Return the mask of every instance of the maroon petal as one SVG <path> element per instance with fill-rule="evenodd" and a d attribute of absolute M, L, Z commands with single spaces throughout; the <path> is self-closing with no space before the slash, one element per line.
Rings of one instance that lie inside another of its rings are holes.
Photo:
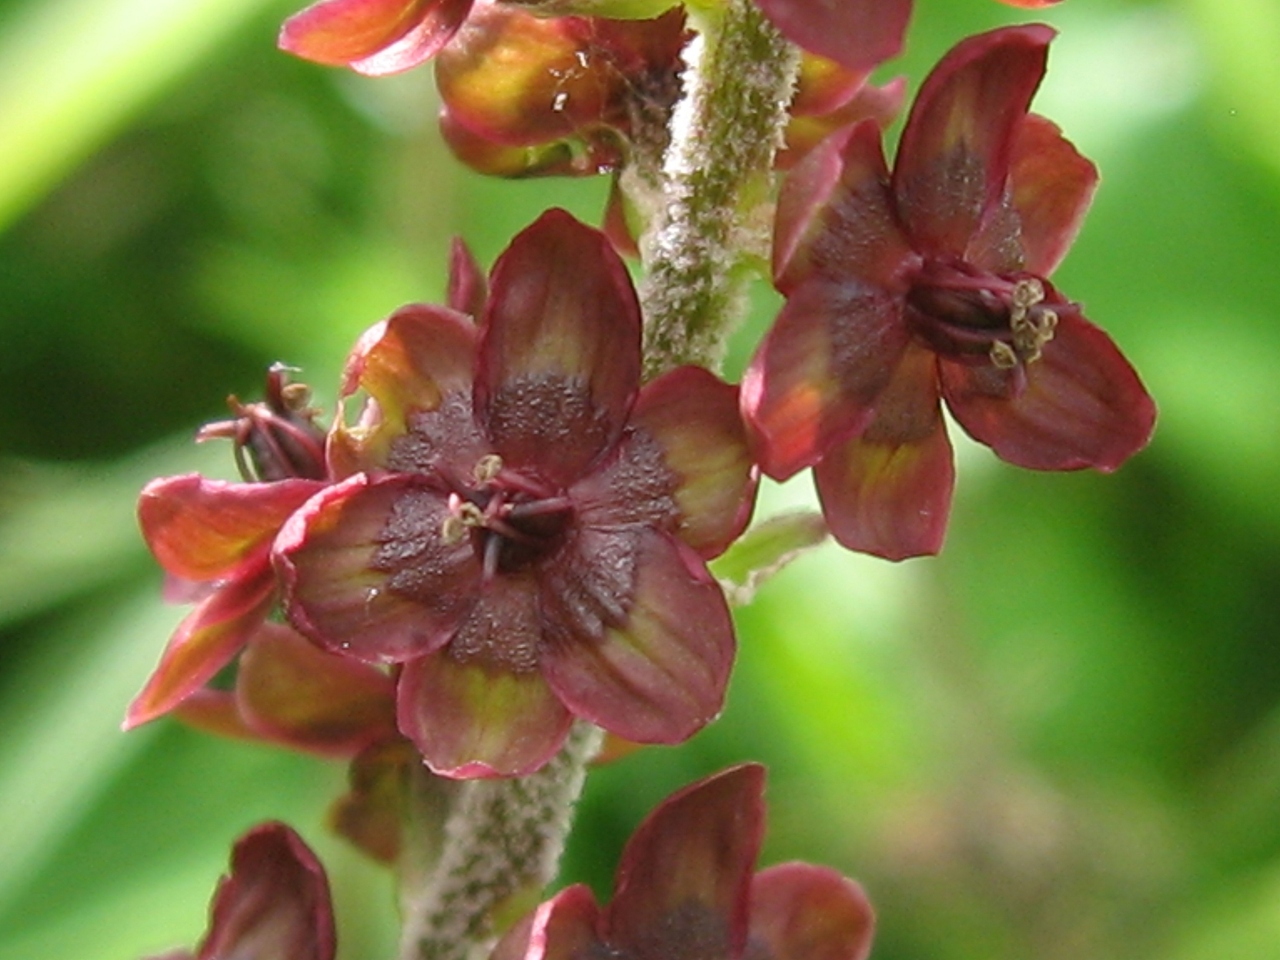
<path fill-rule="evenodd" d="M 487 278 L 466 243 L 459 237 L 455 237 L 451 243 L 449 267 L 447 303 L 450 308 L 478 320 L 482 314 L 487 297 Z"/>
<path fill-rule="evenodd" d="M 1016 132 L 1044 73 L 1048 44 L 1056 32 L 1043 24 L 998 29 L 960 41 L 937 65 L 924 82 L 911 111 L 900 142 L 892 181 L 899 212 L 919 252 L 944 256 L 962 256 L 970 240 L 1005 193 Z"/>
<path fill-rule="evenodd" d="M 268 483 L 234 483 L 207 479 L 194 474 L 152 480 L 142 491 L 138 505 L 139 523 L 148 545 L 168 574 L 185 580 L 205 581 L 238 577 L 247 568 L 260 564 L 263 552 L 289 515 L 324 485 L 318 481 L 291 479 Z"/>
<path fill-rule="evenodd" d="M 642 523 L 670 530 L 705 557 L 718 555 L 742 532 L 751 516 L 758 474 L 748 450 L 735 387 L 726 384 L 701 367 L 681 367 L 664 375 L 643 388 L 632 416 L 630 429 L 612 461 L 570 489 L 582 523 L 589 526 Z"/>
<path fill-rule="evenodd" d="M 1019 126 L 1015 137 L 1010 176 L 1013 205 L 1020 221 L 1020 241 L 1024 254 L 1023 269 L 1042 276 L 1052 274 L 1074 240 L 1093 197 L 1099 174 L 1093 163 L 1082 156 L 1051 121 L 1030 113 Z"/>
<path fill-rule="evenodd" d="M 685 740 L 720 713 L 734 650 L 733 628 L 723 593 L 700 559 L 687 546 L 651 529 L 644 529 L 635 536 L 634 588 L 624 599 L 625 621 L 609 625 L 598 642 L 567 642 L 550 645 L 544 654 L 543 675 L 571 712 L 627 739 L 647 743 L 676 743 Z"/>
<path fill-rule="evenodd" d="M 757 0 L 759 7 L 785 37 L 810 52 L 834 60 L 848 68 L 869 70 L 900 52 L 911 11 L 911 0 Z"/>
<path fill-rule="evenodd" d="M 429 767 L 438 775 L 463 779 L 529 775 L 543 766 L 560 748 L 574 719 L 536 671 L 515 672 L 479 659 L 460 661 L 448 649 L 405 665 L 401 678 L 398 696 L 399 729 L 415 743 Z"/>
<path fill-rule="evenodd" d="M 634 290 L 624 265 L 602 233 L 583 225 L 563 210 L 551 210 L 516 237 L 494 267 L 476 385 L 476 408 L 499 454 L 513 467 L 533 467 L 548 480 L 566 484 L 577 478 L 594 458 L 617 441 L 640 384 L 640 313 Z"/>
<path fill-rule="evenodd" d="M 772 253 L 774 281 L 779 290 L 788 294 L 814 274 L 833 280 L 852 280 L 896 291 L 905 291 L 904 275 L 917 260 L 901 230 L 888 188 L 888 174 L 882 150 L 880 127 L 870 119 L 837 132 L 812 151 L 786 178 L 779 195 Z"/>
<path fill-rule="evenodd" d="M 413 476 L 395 475 L 375 479 L 359 474 L 318 494 L 290 519 L 276 540 L 274 559 L 284 588 L 286 612 L 294 626 L 317 643 L 335 653 L 372 662 L 401 662 L 435 650 L 448 640 L 473 603 L 481 574 L 469 538 L 447 544 L 440 534 L 448 512 L 446 496 Z"/>
<path fill-rule="evenodd" d="M 182 621 L 167 645 L 154 672 L 128 709 L 122 729 L 128 730 L 167 713 L 205 684 L 235 656 L 260 625 L 274 602 L 276 585 L 263 556 L 260 574 L 228 583 L 213 593 Z"/>
<path fill-rule="evenodd" d="M 333 756 L 351 756 L 373 742 L 396 736 L 393 682 L 386 674 L 361 662 L 325 653 L 282 624 L 265 624 L 256 634 L 240 659 L 235 688 L 238 708 L 249 726 L 259 735 L 292 747 Z"/>
<path fill-rule="evenodd" d="M 852 283 L 836 284 L 823 281 L 805 284 L 790 297 L 745 372 L 741 389 L 742 411 L 750 431 L 755 456 L 766 475 L 782 480 L 818 460 L 834 445 L 862 431 L 873 416 L 875 400 L 887 384 L 910 339 L 902 315 L 902 300 L 877 288 Z"/>
<path fill-rule="evenodd" d="M 893 560 L 939 552 L 944 537 L 954 481 L 952 451 L 938 401 L 936 363 L 932 352 L 919 347 L 910 350 L 877 407 L 876 416 L 864 434 L 832 450 L 815 468 L 814 475 L 825 518 L 834 537 L 847 548 Z"/>
<path fill-rule="evenodd" d="M 303 58 L 330 65 L 347 66 L 367 75 L 384 75 L 408 69 L 434 56 L 452 37 L 470 12 L 473 0 L 322 0 L 287 19 L 277 40 L 280 48 Z"/>
<path fill-rule="evenodd" d="M 211 907 L 210 930 L 198 954 L 200 960 L 332 960 L 335 954 L 335 936 L 329 888 L 322 866 L 296 833 L 281 823 L 267 823 L 252 830 L 237 842 L 231 856 L 231 872 L 219 885 Z"/>
<path fill-rule="evenodd" d="M 639 960 L 659 960 L 680 956 L 741 957 L 746 940 L 749 888 L 764 829 L 764 767 L 750 763 L 712 776 L 669 797 L 641 825 L 626 844 L 618 871 L 614 898 L 605 915 L 607 942 Z"/>
<path fill-rule="evenodd" d="M 1074 313 L 1061 315 L 1055 334 L 1038 361 L 1006 371 L 989 366 L 969 367 L 940 362 L 943 394 L 956 419 L 973 438 L 991 447 L 1003 460 L 1031 469 L 1064 470 L 1092 467 L 1109 472 L 1147 444 L 1154 426 L 1155 405 L 1132 367 L 1105 333 Z"/>
<path fill-rule="evenodd" d="M 763 870 L 753 878 L 750 899 L 750 937 L 753 942 L 763 944 L 768 960 L 866 960 L 870 953 L 874 926 L 874 913 L 863 889 L 856 883 L 827 868 L 798 863 L 787 863 Z"/>
<path fill-rule="evenodd" d="M 356 424 L 349 426 L 339 417 L 330 438 L 328 455 L 335 475 L 342 477 L 386 464 L 392 443 L 409 431 L 414 415 L 468 405 L 475 364 L 478 334 L 472 322 L 462 313 L 433 306 L 414 304 L 402 308 L 364 332 L 346 361 L 340 393 L 343 400 L 363 389 L 370 401 Z M 456 450 L 460 438 L 451 435 L 449 445 Z M 469 415 L 460 418 L 470 423 Z"/>
<path fill-rule="evenodd" d="M 595 930 L 599 916 L 599 909 L 591 890 L 584 885 L 578 884 L 567 888 L 526 916 L 505 935 L 490 954 L 490 960 L 579 960 L 585 956 L 607 956 L 607 947 L 599 943 Z"/>

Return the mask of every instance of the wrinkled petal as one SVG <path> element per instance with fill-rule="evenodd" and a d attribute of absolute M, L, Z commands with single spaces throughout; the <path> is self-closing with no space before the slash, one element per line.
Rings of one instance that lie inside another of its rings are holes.
<path fill-rule="evenodd" d="M 942 256 L 961 256 L 991 209 L 998 205 L 1005 192 L 1016 131 L 1044 74 L 1048 45 L 1056 31 L 1041 24 L 998 29 L 963 40 L 947 53 L 923 83 L 904 128 L 893 173 L 893 187 L 901 217 L 919 252 Z"/>
<path fill-rule="evenodd" d="M 552 644 L 544 653 L 543 674 L 571 712 L 627 739 L 647 743 L 673 743 L 685 740 L 720 713 L 734 650 L 734 634 L 722 590 L 687 546 L 645 527 L 636 535 L 635 583 L 623 623 L 608 627 L 599 642 Z"/>
<path fill-rule="evenodd" d="M 169 711 L 213 678 L 247 642 L 270 610 L 275 598 L 276 585 L 263 557 L 261 574 L 229 583 L 212 594 L 181 622 L 165 649 L 156 668 L 142 690 L 128 708 L 122 729 L 128 730 L 158 717 Z"/>
<path fill-rule="evenodd" d="M 1010 172 L 1012 199 L 1020 224 L 1020 241 L 1025 256 L 1023 269 L 1042 276 L 1050 275 L 1061 261 L 1077 235 L 1098 183 L 1098 171 L 1094 164 L 1082 156 L 1051 121 L 1030 113 L 1017 128 Z"/>
<path fill-rule="evenodd" d="M 640 960 L 660 960 L 670 957 L 741 957 L 747 934 L 747 910 L 752 871 L 760 849 L 764 827 L 764 767 L 750 763 L 710 777 L 667 798 L 641 825 L 626 844 L 618 870 L 614 899 L 606 909 L 607 941 Z"/>
<path fill-rule="evenodd" d="M 137 510 L 142 533 L 154 555 L 169 574 L 188 581 L 204 581 L 235 578 L 261 562 L 263 552 L 289 515 L 324 485 L 318 481 L 292 479 L 269 483 L 236 483 L 205 479 L 195 473 L 150 481 L 141 493 Z"/>
<path fill-rule="evenodd" d="M 490 960 L 577 960 L 589 956 L 604 955 L 605 948 L 598 941 L 595 928 L 600 914 L 592 890 L 579 883 L 562 891 L 522 919 L 501 940 L 490 955 Z"/>
<path fill-rule="evenodd" d="M 278 41 L 280 48 L 303 58 L 328 65 L 347 66 L 367 75 L 382 75 L 409 69 L 434 56 L 452 37 L 470 12 L 473 0 L 321 0 L 288 19 L 282 27 Z"/>
<path fill-rule="evenodd" d="M 198 954 L 200 960 L 330 960 L 335 956 L 335 935 L 328 883 L 320 863 L 297 834 L 281 823 L 268 823 L 251 830 L 236 843 L 231 856 L 231 872 L 219 885 L 211 907 L 210 930 Z"/>
<path fill-rule="evenodd" d="M 779 194 L 772 255 L 774 283 L 786 295 L 814 274 L 839 282 L 851 279 L 889 289 L 905 291 L 905 274 L 918 260 L 901 230 L 888 188 L 889 178 L 881 144 L 881 130 L 874 121 L 867 120 L 831 135 L 788 175 Z"/>
<path fill-rule="evenodd" d="M 673 493 L 679 513 L 675 534 L 706 558 L 718 555 L 745 530 L 753 509 L 758 473 L 750 456 L 739 408 L 738 390 L 699 367 L 681 367 L 644 386 L 630 420 L 637 433 L 657 441 L 664 466 L 675 475 L 676 485 Z M 641 437 L 634 436 L 627 445 L 647 446 Z"/>
<path fill-rule="evenodd" d="M 640 365 L 640 315 L 635 293 L 624 265 L 603 234 L 578 222 L 562 210 L 551 210 L 515 238 L 494 267 L 475 392 L 477 412 L 499 454 L 515 468 L 532 465 L 548 480 L 567 484 L 578 477 L 592 460 L 617 440 L 638 390 Z"/>
<path fill-rule="evenodd" d="M 386 674 L 360 662 L 325 653 L 285 626 L 265 623 L 240 658 L 235 689 L 239 710 L 253 729 L 277 742 L 327 755 L 350 756 L 377 740 L 396 736 L 393 682 Z"/>
<path fill-rule="evenodd" d="M 415 415 L 440 409 L 442 405 L 467 405 L 474 369 L 478 334 L 473 323 L 461 313 L 438 307 L 414 304 L 398 309 L 392 316 L 368 329 L 360 338 L 346 361 L 340 393 L 343 399 L 362 389 L 372 401 L 356 424 L 348 426 L 339 419 L 331 435 L 329 455 L 336 475 L 341 477 L 385 463 L 392 443 L 407 432 Z"/>
<path fill-rule="evenodd" d="M 750 934 L 752 941 L 765 944 L 768 960 L 866 960 L 870 953 L 874 927 L 874 913 L 862 887 L 831 869 L 800 863 L 788 863 L 765 869 L 753 878 L 750 897 Z"/>
<path fill-rule="evenodd" d="M 536 671 L 514 673 L 478 659 L 460 663 L 447 648 L 442 652 L 405 665 L 399 686 L 399 722 L 402 732 L 412 740 L 434 773 L 461 779 L 528 775 L 543 766 L 559 750 L 574 719 Z"/>
<path fill-rule="evenodd" d="M 954 482 L 952 451 L 938 401 L 935 358 L 930 351 L 916 347 L 909 352 L 879 402 L 874 420 L 862 435 L 832 450 L 815 468 L 814 475 L 825 518 L 835 539 L 847 548 L 894 560 L 938 552 L 944 537 Z"/>
<path fill-rule="evenodd" d="M 900 53 L 911 10 L 911 0 L 776 0 L 757 0 L 758 6 L 784 36 L 806 50 L 835 61 L 851 69 L 868 70 Z"/>
<path fill-rule="evenodd" d="M 635 594 L 641 556 L 640 541 L 644 527 L 652 522 L 642 517 L 612 527 L 594 528 L 582 517 L 582 524 L 564 545 L 554 561 L 545 564 L 539 572 L 540 590 L 540 612 L 550 643 L 565 646 L 598 644 L 607 629 L 625 622 Z"/>
<path fill-rule="evenodd" d="M 359 473 L 315 497 L 291 518 L 277 538 L 274 557 L 284 591 L 286 614 L 295 627 L 327 650 L 373 662 L 399 662 L 421 656 L 445 644 L 469 609 L 481 574 L 469 538 L 445 544 L 440 532 L 448 513 L 446 496 L 411 475 L 392 475 L 376 480 Z"/>
<path fill-rule="evenodd" d="M 487 278 L 466 243 L 458 236 L 451 241 L 448 277 L 447 303 L 449 308 L 477 320 L 481 317 L 487 298 Z"/>
<path fill-rule="evenodd" d="M 911 337 L 903 320 L 901 299 L 875 287 L 815 282 L 803 286 L 789 298 L 744 374 L 741 391 L 742 411 L 750 432 L 754 454 L 765 474 L 782 480 L 819 460 L 828 449 L 863 430 L 873 417 L 875 400 L 886 385 Z"/>
<path fill-rule="evenodd" d="M 1045 345 L 1041 360 L 1003 372 L 991 366 L 967 367 L 945 362 L 940 364 L 943 394 L 958 423 L 975 439 L 991 447 L 1004 460 L 1030 469 L 1065 470 L 1092 467 L 1109 472 L 1147 444 L 1154 426 L 1155 406 L 1135 371 L 1104 332 L 1079 316 L 1067 313 L 1060 318 L 1053 340 Z"/>

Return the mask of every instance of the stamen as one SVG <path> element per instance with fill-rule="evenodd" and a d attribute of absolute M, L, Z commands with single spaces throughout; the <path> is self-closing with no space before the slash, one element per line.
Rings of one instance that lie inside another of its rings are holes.
<path fill-rule="evenodd" d="M 1017 365 L 1018 359 L 1014 349 L 1002 340 L 994 340 L 991 345 L 989 355 L 992 364 L 999 369 L 1011 369 Z"/>
<path fill-rule="evenodd" d="M 1011 293 L 1011 300 L 1015 308 L 1027 308 L 1046 299 L 1042 282 L 1035 278 L 1025 278 L 1016 282 Z"/>
<path fill-rule="evenodd" d="M 503 468 L 502 458 L 496 454 L 485 454 L 477 463 L 473 471 L 476 482 L 483 485 L 492 481 L 500 474 Z"/>

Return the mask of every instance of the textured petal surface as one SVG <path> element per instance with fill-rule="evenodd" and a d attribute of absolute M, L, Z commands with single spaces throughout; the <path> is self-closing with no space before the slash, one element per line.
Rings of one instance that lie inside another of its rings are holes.
<path fill-rule="evenodd" d="M 408 431 L 413 415 L 438 410 L 443 406 L 468 408 L 479 334 L 465 314 L 432 306 L 410 304 L 364 332 L 346 361 L 341 389 L 343 399 L 362 389 L 370 400 L 358 422 L 350 426 L 338 421 L 330 438 L 330 459 L 335 461 L 335 473 L 344 476 L 385 463 L 391 443 Z"/>
<path fill-rule="evenodd" d="M 1015 135 L 1044 73 L 1048 44 L 1055 32 L 1043 24 L 1004 28 L 968 38 L 947 53 L 924 82 L 908 117 L 895 162 L 893 185 L 900 215 L 920 253 L 960 257 L 992 208 L 998 205 L 1006 190 Z"/>
<path fill-rule="evenodd" d="M 834 537 L 845 547 L 893 560 L 937 552 L 941 546 L 949 513 L 954 479 L 952 451 L 938 401 L 935 356 L 921 347 L 910 350 L 879 402 L 874 420 L 862 435 L 832 450 L 815 468 L 815 480 L 826 520 Z"/>
<path fill-rule="evenodd" d="M 764 829 L 764 767 L 753 764 L 734 768 L 694 784 L 665 800 L 641 825 L 626 844 L 619 867 L 614 898 L 606 913 L 607 941 L 639 960 L 662 960 L 669 957 L 739 957 L 746 938 L 749 888 Z"/>
<path fill-rule="evenodd" d="M 943 394 L 957 420 L 973 438 L 991 447 L 1002 459 L 1023 467 L 1047 470 L 1065 470 L 1092 467 L 1109 472 L 1147 444 L 1154 427 L 1155 405 L 1132 367 L 1105 333 L 1082 318 L 1069 314 L 1061 317 L 1053 340 L 1046 344 L 1040 361 L 1008 371 L 941 363 Z"/>
<path fill-rule="evenodd" d="M 284 588 L 286 612 L 296 628 L 332 652 L 374 662 L 396 662 L 415 658 L 444 645 L 470 608 L 481 575 L 469 539 L 446 545 L 440 533 L 448 512 L 445 496 L 411 476 L 392 476 L 374 480 L 362 473 L 314 497 L 284 528 L 276 542 L 275 561 Z"/>
<path fill-rule="evenodd" d="M 182 621 L 167 645 L 155 670 L 129 708 L 123 726 L 127 730 L 163 715 L 206 683 L 233 658 L 259 626 L 274 602 L 276 585 L 263 556 L 260 574 L 229 583 L 213 593 Z"/>
<path fill-rule="evenodd" d="M 614 502 L 633 503 L 644 498 L 648 482 L 664 472 L 674 481 L 675 534 L 705 557 L 717 556 L 744 530 L 753 509 L 758 474 L 748 450 L 746 435 L 739 411 L 738 391 L 701 367 L 681 367 L 645 385 L 631 418 L 632 429 L 621 448 L 613 476 L 624 475 L 633 482 L 619 482 L 611 492 Z M 646 469 L 652 455 L 657 454 L 660 469 Z M 583 522 L 590 522 L 584 509 Z"/>
<path fill-rule="evenodd" d="M 152 481 L 143 489 L 138 502 L 138 516 L 143 535 L 156 558 L 169 574 L 189 581 L 205 581 L 239 576 L 243 571 L 261 563 L 263 551 L 291 513 L 324 485 L 318 481 L 294 479 L 270 483 L 228 483 L 191 474 Z"/>
<path fill-rule="evenodd" d="M 399 688 L 399 722 L 402 732 L 415 743 L 429 767 L 439 775 L 458 778 L 475 778 L 528 775 L 543 766 L 561 746 L 573 719 L 537 672 L 510 672 L 477 659 L 460 663 L 448 650 L 405 665 Z"/>
<path fill-rule="evenodd" d="M 565 704 L 575 714 L 625 738 L 640 742 L 681 743 L 720 712 L 734 651 L 733 630 L 723 593 L 696 555 L 682 543 L 648 528 L 636 535 L 635 583 L 623 623 L 608 628 L 598 642 L 567 642 L 550 645 L 543 659 L 544 675 Z"/>
<path fill-rule="evenodd" d="M 750 899 L 750 934 L 752 941 L 763 944 L 769 960 L 866 960 L 870 953 L 874 926 L 874 914 L 865 893 L 858 884 L 827 868 L 798 863 L 790 863 L 767 868 L 753 878 Z"/>
<path fill-rule="evenodd" d="M 1024 255 L 1024 270 L 1044 276 L 1051 274 L 1061 261 L 1075 238 L 1092 200 L 1098 181 L 1098 171 L 1092 162 L 1082 156 L 1051 121 L 1030 113 L 1017 128 L 1010 172 L 1012 199 L 1020 224 L 1020 240 Z"/>
<path fill-rule="evenodd" d="M 911 9 L 911 0 L 758 0 L 759 7 L 785 37 L 810 52 L 832 59 L 851 69 L 870 69 L 900 52 Z"/>
<path fill-rule="evenodd" d="M 602 233 L 579 223 L 564 211 L 553 209 L 516 237 L 494 267 L 476 387 L 476 409 L 499 453 L 512 467 L 533 467 L 548 480 L 568 484 L 619 437 L 639 386 L 640 354 L 640 315 L 635 293 L 625 267 Z"/>
<path fill-rule="evenodd" d="M 875 287 L 814 281 L 801 287 L 789 298 L 744 375 L 741 391 L 743 413 L 750 431 L 754 453 L 764 473 L 782 480 L 818 461 L 829 448 L 863 430 L 872 417 L 876 399 L 888 382 L 910 338 L 902 316 L 902 300 Z"/>
<path fill-rule="evenodd" d="M 303 58 L 330 65 L 349 66 L 369 75 L 381 75 L 411 68 L 430 58 L 446 44 L 465 19 L 471 8 L 472 0 L 321 0 L 288 19 L 282 27 L 278 41 L 280 48 Z"/>
<path fill-rule="evenodd" d="M 329 888 L 322 866 L 296 833 L 281 823 L 268 823 L 254 829 L 239 840 L 232 851 L 230 875 L 220 883 L 211 908 L 210 930 L 198 954 L 201 960 L 331 960 L 335 954 L 335 936 Z"/>
<path fill-rule="evenodd" d="M 580 884 L 569 887 L 541 905 L 510 930 L 497 945 L 489 960 L 578 960 L 583 957 L 603 955 L 607 947 L 598 943 L 595 930 L 600 911 L 589 888 Z"/>
<path fill-rule="evenodd" d="M 350 756 L 379 739 L 388 739 L 396 735 L 394 685 L 386 674 L 366 664 L 323 652 L 289 628 L 278 624 L 263 624 L 240 659 L 235 688 L 238 706 L 247 723 L 256 731 L 280 743 L 327 755 Z"/>

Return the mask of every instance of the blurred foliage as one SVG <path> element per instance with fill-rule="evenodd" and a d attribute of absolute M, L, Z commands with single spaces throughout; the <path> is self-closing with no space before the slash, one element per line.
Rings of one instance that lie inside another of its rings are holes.
<path fill-rule="evenodd" d="M 1163 408 L 1155 444 L 1114 476 L 1024 474 L 961 442 L 959 494 L 944 556 L 894 566 L 823 547 L 788 567 L 739 613 L 742 653 L 724 718 L 683 748 L 638 752 L 592 775 L 563 873 L 607 891 L 619 847 L 643 815 L 669 791 L 730 762 L 754 757 L 771 765 L 772 824 L 764 861 L 813 858 L 863 879 L 880 910 L 879 960 L 1211 960 L 1260 960 L 1280 952 L 1280 434 L 1280 274 L 1274 265 L 1280 225 L 1280 9 L 1270 0 L 1071 0 L 1045 14 L 1063 29 L 1039 103 L 1102 168 L 1105 182 L 1081 239 L 1057 279 L 1127 349 Z M 318 847 L 334 878 L 345 959 L 389 956 L 395 933 L 390 880 L 325 833 L 323 808 L 343 782 L 338 766 L 201 736 L 168 721 L 122 736 L 117 723 L 181 612 L 160 604 L 160 580 L 133 530 L 133 497 L 149 476 L 200 469 L 231 476 L 229 450 L 189 445 L 196 425 L 221 414 L 227 393 L 253 398 L 270 361 L 294 362 L 329 404 L 338 367 L 356 333 L 404 301 L 441 297 L 448 238 L 463 233 L 486 263 L 542 208 L 557 203 L 595 221 L 606 196 L 603 182 L 486 182 L 462 173 L 438 142 L 430 71 L 374 82 L 295 62 L 273 51 L 275 26 L 297 3 L 265 0 L 2 0 L 0 13 L 0 533 L 0 959 L 126 960 L 195 940 L 232 838 L 255 820 L 286 818 Z M 907 54 L 896 67 L 914 80 L 959 36 L 1021 15 L 981 0 L 920 0 Z M 812 504 L 805 478 L 766 490 L 759 516 Z M 762 287 L 729 366 L 738 370 L 777 299 Z"/>

